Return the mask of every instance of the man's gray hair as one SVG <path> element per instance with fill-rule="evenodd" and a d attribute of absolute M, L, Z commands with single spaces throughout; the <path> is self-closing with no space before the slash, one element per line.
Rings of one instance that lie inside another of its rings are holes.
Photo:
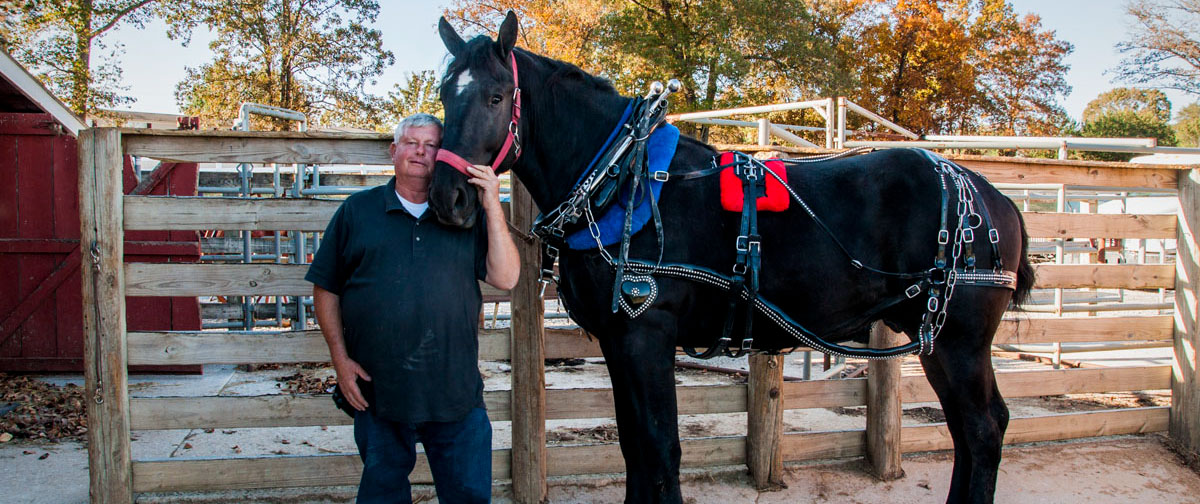
<path fill-rule="evenodd" d="M 424 113 L 417 113 L 406 117 L 400 121 L 394 131 L 394 136 L 393 143 L 398 144 L 406 129 L 412 127 L 437 126 L 440 131 L 443 127 L 442 122 L 436 117 L 430 114 Z"/>

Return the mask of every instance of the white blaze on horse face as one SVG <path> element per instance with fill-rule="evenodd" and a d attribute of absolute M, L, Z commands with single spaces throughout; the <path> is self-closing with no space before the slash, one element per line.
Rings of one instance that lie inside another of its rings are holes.
<path fill-rule="evenodd" d="M 458 74 L 456 81 L 457 95 L 462 96 L 466 89 L 473 80 L 473 78 L 468 70 L 464 70 Z"/>

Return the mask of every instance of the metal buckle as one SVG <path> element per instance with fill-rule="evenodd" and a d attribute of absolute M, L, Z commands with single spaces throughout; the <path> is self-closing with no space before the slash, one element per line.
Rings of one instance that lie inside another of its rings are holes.
<path fill-rule="evenodd" d="M 916 283 L 906 289 L 905 294 L 910 300 L 920 294 L 921 290 L 921 283 Z"/>
<path fill-rule="evenodd" d="M 735 240 L 735 248 L 737 252 L 754 253 L 759 253 L 761 250 L 761 242 L 758 240 L 751 239 L 750 236 L 744 235 L 740 235 Z"/>
<path fill-rule="evenodd" d="M 1000 238 L 997 230 L 993 228 L 989 230 L 988 234 L 990 243 L 995 244 L 999 243 Z"/>
<path fill-rule="evenodd" d="M 733 271 L 735 274 L 742 275 L 747 272 L 747 265 L 742 263 L 735 263 L 733 266 Z"/>
<path fill-rule="evenodd" d="M 945 284 L 947 278 L 947 274 L 945 270 L 938 268 L 932 268 L 928 270 L 930 282 L 935 285 L 940 285 Z"/>
<path fill-rule="evenodd" d="M 552 258 L 557 260 L 560 252 L 558 248 L 552 245 L 546 244 L 546 254 Z M 557 230 L 560 236 L 563 230 Z"/>
<path fill-rule="evenodd" d="M 939 306 L 939 301 L 937 297 L 931 296 L 927 302 L 927 308 L 928 312 L 932 313 L 936 313 Z"/>
<path fill-rule="evenodd" d="M 753 339 L 754 338 L 746 338 L 742 340 L 741 349 L 743 351 L 747 351 L 751 350 Z"/>
<path fill-rule="evenodd" d="M 654 181 L 661 182 L 668 182 L 670 175 L 668 171 L 663 171 L 655 171 L 651 174 Z"/>
<path fill-rule="evenodd" d="M 973 243 L 974 239 L 974 234 L 972 228 L 964 228 L 962 232 L 963 234 L 963 241 L 967 243 Z"/>
<path fill-rule="evenodd" d="M 950 236 L 948 230 L 943 229 L 938 232 L 938 244 L 944 245 L 949 243 Z"/>

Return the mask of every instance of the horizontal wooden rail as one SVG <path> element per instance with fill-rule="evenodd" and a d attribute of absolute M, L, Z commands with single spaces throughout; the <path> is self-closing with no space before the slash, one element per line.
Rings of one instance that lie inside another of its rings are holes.
<path fill-rule="evenodd" d="M 1175 238 L 1178 218 L 1174 215 L 1132 214 L 1093 214 L 1026 212 L 1022 215 L 1026 224 L 1028 235 L 1033 238 L 1112 238 L 1145 239 Z"/>
<path fill-rule="evenodd" d="M 124 227 L 128 230 L 279 230 L 324 231 L 332 216 L 342 202 L 338 200 L 256 198 L 243 198 L 124 196 Z"/>
<path fill-rule="evenodd" d="M 128 355 L 130 365 L 242 364 L 263 364 L 285 362 L 329 362 L 329 352 L 319 330 L 304 331 L 270 331 L 236 332 L 210 331 L 134 332 L 128 333 Z M 545 334 L 548 358 L 600 357 L 601 353 L 597 341 L 589 338 L 579 329 L 547 328 Z M 511 358 L 509 329 L 484 329 L 479 332 L 480 360 L 507 360 Z"/>
<path fill-rule="evenodd" d="M 245 364 L 259 364 L 283 362 L 325 362 L 329 360 L 328 350 L 319 331 L 200 332 L 132 332 L 128 334 L 128 355 L 130 365 Z M 1168 341 L 1172 338 L 1173 318 L 1169 315 L 1109 317 L 1026 318 L 1018 314 L 1002 322 L 994 340 L 994 344 L 1020 344 L 1060 342 L 1150 341 Z M 545 332 L 547 358 L 602 357 L 598 343 L 579 328 L 547 328 Z M 480 360 L 509 360 L 511 355 L 508 329 L 483 329 L 479 333 Z M 827 397 L 826 393 L 816 393 L 816 397 Z M 822 407 L 815 402 L 812 407 Z"/>
<path fill-rule="evenodd" d="M 1164 406 L 1061 414 L 1011 419 L 1003 443 L 1010 444 L 1129 434 L 1141 434 L 1165 431 L 1168 426 L 1169 408 Z M 902 436 L 902 450 L 906 453 L 952 449 L 952 441 L 945 423 L 929 425 L 905 427 Z"/>
<path fill-rule="evenodd" d="M 361 471 L 361 462 L 356 454 L 355 455 L 283 456 L 133 461 L 134 492 L 204 491 L 279 487 L 356 485 Z M 1063 414 L 1011 419 L 1005 439 L 1006 444 L 1113 435 L 1158 432 L 1166 429 L 1168 418 L 1166 406 Z M 865 448 L 865 430 L 796 433 L 783 435 L 783 456 L 786 462 L 861 456 Z M 549 476 L 624 472 L 624 462 L 616 443 L 595 445 L 555 446 L 547 448 Z M 686 468 L 737 465 L 745 462 L 745 439 L 739 436 L 681 440 L 682 466 Z M 952 444 L 944 423 L 905 427 L 902 435 L 904 452 L 948 450 Z M 508 479 L 511 475 L 509 449 L 493 450 L 493 478 Z M 422 455 L 410 479 L 415 483 L 431 483 L 432 477 Z"/>
<path fill-rule="evenodd" d="M 392 165 L 388 150 L 392 135 L 382 134 L 360 134 L 285 132 L 223 132 L 208 130 L 200 132 L 174 133 L 158 130 L 123 130 L 121 137 L 125 154 L 141 156 L 167 161 L 213 163 L 293 163 L 316 164 L 359 164 Z"/>
<path fill-rule="evenodd" d="M 1034 266 L 1036 273 L 1035 288 L 1083 288 L 1087 287 L 1106 288 L 1124 288 L 1131 289 L 1174 288 L 1175 274 L 1175 266 L 1170 264 L 1070 264 L 1066 265 L 1050 264 L 1038 264 Z"/>
<path fill-rule="evenodd" d="M 185 397 L 135 398 L 130 400 L 131 428 L 137 430 L 201 428 L 252 428 L 350 424 L 350 418 L 334 407 L 329 397 L 322 395 L 266 395 L 242 397 Z M 997 373 L 997 382 L 1004 397 L 1022 397 L 1066 394 L 1165 389 L 1170 387 L 1170 366 L 1146 367 L 1070 369 Z M 865 405 L 866 379 L 786 382 L 783 390 L 785 409 L 791 409 Z M 552 389 L 546 391 L 546 419 L 612 418 L 614 414 L 611 391 L 606 388 Z M 676 386 L 680 414 L 736 413 L 746 411 L 746 386 L 742 385 Z M 923 376 L 907 376 L 902 379 L 902 397 L 904 402 L 931 402 L 937 399 Z M 492 421 L 511 420 L 509 391 L 486 391 L 484 398 Z"/>
<path fill-rule="evenodd" d="M 361 463 L 357 455 L 330 454 L 317 456 L 282 456 L 133 461 L 134 492 L 203 491 L 279 487 L 356 485 L 361 472 Z M 624 462 L 617 443 L 604 444 L 548 447 L 548 476 L 624 472 Z M 725 466 L 745 463 L 745 437 L 737 436 L 681 440 L 681 465 L 687 468 Z M 510 449 L 493 450 L 493 479 L 507 479 L 511 478 Z M 409 478 L 412 483 L 433 483 L 424 454 L 419 454 L 416 467 Z"/>
<path fill-rule="evenodd" d="M 245 264 L 146 263 L 125 263 L 126 294 L 130 296 L 200 296 L 223 295 L 271 295 L 294 296 L 311 295 L 313 285 L 304 279 L 310 265 L 304 264 L 271 264 L 267 263 Z M 480 282 L 481 293 L 485 296 L 495 296 L 507 293 Z"/>
<path fill-rule="evenodd" d="M 275 295 L 311 295 L 313 285 L 303 279 L 309 265 L 293 264 L 204 264 L 182 263 L 127 263 L 125 267 L 127 295 L 134 296 Z M 1070 265 L 1040 264 L 1035 266 L 1037 277 L 1035 286 L 1039 288 L 1082 288 L 1087 287 L 1145 289 L 1174 287 L 1174 266 L 1169 264 L 1092 264 Z M 481 291 L 484 296 L 501 296 L 507 294 L 481 282 Z"/>
<path fill-rule="evenodd" d="M 1001 323 L 993 340 L 993 344 L 1006 344 L 1072 342 L 1133 341 L 1170 341 L 1173 335 L 1173 317 L 1169 315 L 1161 315 L 1104 317 L 1027 318 L 1027 314 L 1011 313 Z"/>
<path fill-rule="evenodd" d="M 1002 396 L 1008 398 L 1046 396 L 1053 395 L 1170 389 L 1171 371 L 1170 366 L 1162 366 L 1094 368 L 1067 369 L 1012 372 L 1001 372 L 996 374 L 997 382 Z M 904 376 L 901 382 L 901 396 L 903 402 L 936 402 L 937 398 L 924 376 Z"/>
<path fill-rule="evenodd" d="M 993 183 L 1060 184 L 1075 186 L 1129 188 L 1175 189 L 1177 185 L 1178 170 L 1170 168 L 1132 166 L 1126 163 L 1116 163 L 1007 158 L 976 156 L 947 156 L 958 164 L 984 175 Z"/>

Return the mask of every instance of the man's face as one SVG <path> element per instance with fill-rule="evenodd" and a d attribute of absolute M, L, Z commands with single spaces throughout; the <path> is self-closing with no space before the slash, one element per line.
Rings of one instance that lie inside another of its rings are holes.
<path fill-rule="evenodd" d="M 428 180 L 431 176 L 441 139 L 441 129 L 434 125 L 405 128 L 398 142 L 391 145 L 389 149 L 397 177 L 423 178 Z"/>

